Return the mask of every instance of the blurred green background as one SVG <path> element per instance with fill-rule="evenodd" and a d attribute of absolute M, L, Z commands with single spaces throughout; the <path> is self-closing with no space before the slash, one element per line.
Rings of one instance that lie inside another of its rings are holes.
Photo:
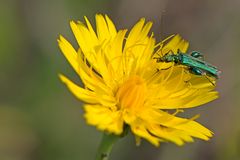
<path fill-rule="evenodd" d="M 216 135 L 208 142 L 197 140 L 193 143 L 180 147 L 170 143 L 162 143 L 159 149 L 144 141 L 140 147 L 136 147 L 134 137 L 129 135 L 116 144 L 111 155 L 111 160 L 218 160 L 240 160 L 240 154 L 240 79 L 239 70 L 240 64 L 238 60 L 240 56 L 240 0 L 200 0 L 115 0 L 25 0 L 0 0 L 0 160 L 89 160 L 93 159 L 102 134 L 93 127 L 86 125 L 82 113 L 81 104 L 67 89 L 60 81 L 57 74 L 64 73 L 79 83 L 76 75 L 59 50 L 56 40 L 61 33 L 77 46 L 69 26 L 69 20 L 83 20 L 84 15 L 88 16 L 93 23 L 95 13 L 106 13 L 112 18 L 118 29 L 129 28 L 140 18 L 144 17 L 154 22 L 153 30 L 160 41 L 173 33 L 178 33 L 190 42 L 190 50 L 197 50 L 203 52 L 207 60 L 220 68 L 223 72 L 219 80 L 217 88 L 221 95 L 219 99 L 201 107 L 187 110 L 184 114 L 189 115 L 202 114 L 198 121 L 210 128 Z"/>

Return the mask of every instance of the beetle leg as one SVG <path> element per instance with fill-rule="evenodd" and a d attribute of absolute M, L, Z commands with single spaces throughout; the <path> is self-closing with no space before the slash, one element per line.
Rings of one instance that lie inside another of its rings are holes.
<path fill-rule="evenodd" d="M 199 58 L 204 60 L 204 58 L 203 54 L 199 53 L 201 52 L 196 51 L 192 51 L 190 55 L 195 58 Z"/>

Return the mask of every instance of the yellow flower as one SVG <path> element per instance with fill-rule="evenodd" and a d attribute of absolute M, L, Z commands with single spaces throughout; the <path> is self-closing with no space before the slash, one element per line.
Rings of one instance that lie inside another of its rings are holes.
<path fill-rule="evenodd" d="M 175 65 L 171 63 L 156 62 L 155 56 L 166 54 L 169 50 L 176 52 L 179 48 L 182 52 L 186 52 L 188 47 L 188 42 L 184 41 L 179 35 L 173 36 L 163 42 L 156 44 L 152 33 L 149 37 L 149 31 L 152 25 L 151 21 L 145 24 L 145 19 L 141 19 L 131 30 L 126 37 L 127 29 L 117 31 L 112 21 L 106 16 L 96 15 L 96 33 L 87 18 L 85 17 L 86 24 L 79 22 L 70 21 L 70 26 L 79 45 L 79 49 L 75 50 L 69 42 L 61 36 L 58 41 L 61 49 L 64 55 L 83 82 L 84 88 L 77 85 L 64 76 L 60 75 L 61 80 L 65 83 L 71 92 L 79 99 L 84 102 L 85 116 L 87 123 L 95 126 L 100 130 L 119 135 L 124 131 L 124 125 L 128 125 L 131 131 L 138 139 L 142 138 L 146 139 L 157 146 L 163 141 L 170 141 L 182 146 L 186 142 L 192 142 L 194 137 L 207 140 L 212 136 L 212 132 L 200 124 L 195 121 L 196 117 L 188 119 L 182 118 L 176 116 L 178 112 L 185 108 L 196 107 L 211 101 L 218 97 L 218 93 L 213 91 L 214 87 L 205 76 L 197 76 L 189 73 L 187 69 L 180 65 Z"/>

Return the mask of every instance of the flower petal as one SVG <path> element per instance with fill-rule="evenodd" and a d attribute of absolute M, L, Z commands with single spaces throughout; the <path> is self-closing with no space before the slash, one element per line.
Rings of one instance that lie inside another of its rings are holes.
<path fill-rule="evenodd" d="M 79 74 L 79 65 L 77 59 L 78 59 L 77 57 L 77 53 L 70 43 L 62 36 L 60 34 L 60 36 L 58 40 L 59 46 L 61 50 L 64 55 L 75 71 Z"/>
<path fill-rule="evenodd" d="M 125 46 L 125 51 L 129 49 L 129 47 L 131 47 L 137 44 L 138 44 L 140 39 L 143 26 L 144 26 L 145 20 L 143 17 L 141 20 L 140 18 L 140 21 L 136 24 L 134 26 L 131 30 L 128 36 Z"/>
<path fill-rule="evenodd" d="M 161 139 L 150 134 L 149 132 L 143 124 L 138 122 L 134 122 L 136 123 L 133 123 L 129 126 L 131 126 L 131 129 L 134 134 L 138 136 L 146 139 L 154 145 L 157 146 L 159 146 Z"/>
<path fill-rule="evenodd" d="M 177 53 L 178 51 L 179 50 L 184 53 L 186 53 L 187 49 L 188 49 L 189 43 L 181 38 L 181 36 L 177 34 L 177 36 L 176 34 L 173 38 L 172 37 L 169 41 L 162 49 L 162 51 L 163 55 L 169 53 L 167 52 L 172 51 L 173 53 Z"/>
<path fill-rule="evenodd" d="M 117 31 L 114 24 L 113 23 L 110 18 L 106 15 L 105 16 L 105 17 L 107 24 L 109 32 L 109 35 L 110 33 L 111 37 L 115 37 L 117 33 Z"/>
<path fill-rule="evenodd" d="M 116 31 L 115 27 L 109 18 L 106 15 L 106 21 L 102 14 L 98 14 L 95 16 L 96 22 L 96 26 L 98 38 L 101 42 L 104 41 L 109 40 L 115 36 L 116 35 Z"/>
<path fill-rule="evenodd" d="M 118 135 L 122 133 L 123 129 L 123 120 L 119 111 L 113 110 L 108 107 L 103 106 L 99 105 L 85 105 L 84 108 L 86 113 L 84 115 L 86 119 L 88 124 L 92 125 L 97 126 L 98 129 L 112 133 L 118 134 Z"/>
<path fill-rule="evenodd" d="M 98 103 L 97 99 L 96 98 L 95 93 L 88 90 L 82 88 L 78 86 L 63 75 L 60 74 L 59 76 L 63 83 L 65 83 L 69 89 L 76 97 L 85 102 L 93 104 Z"/>

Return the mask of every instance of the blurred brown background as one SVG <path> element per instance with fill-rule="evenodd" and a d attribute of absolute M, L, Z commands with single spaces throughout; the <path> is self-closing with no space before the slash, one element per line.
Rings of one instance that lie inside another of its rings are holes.
<path fill-rule="evenodd" d="M 95 128 L 87 125 L 84 121 L 80 102 L 74 97 L 59 80 L 57 74 L 61 72 L 66 74 L 74 80 L 79 82 L 76 75 L 58 48 L 56 40 L 61 33 L 77 46 L 70 29 L 69 20 L 83 20 L 84 15 L 88 16 L 93 23 L 95 13 L 106 13 L 112 18 L 118 29 L 129 28 L 140 18 L 144 17 L 154 22 L 153 30 L 159 41 L 174 33 L 178 33 L 190 42 L 190 50 L 198 50 L 205 54 L 206 59 L 220 68 L 223 72 L 217 86 L 221 96 L 219 99 L 202 107 L 187 110 L 184 115 L 202 114 L 198 121 L 210 128 L 216 135 L 208 142 L 198 140 L 194 143 L 179 147 L 170 143 L 162 143 L 159 149 L 144 141 L 140 147 L 136 147 L 133 136 L 129 135 L 116 144 L 111 155 L 111 160 L 224 160 L 240 160 L 240 95 L 240 73 L 239 69 L 240 51 L 240 0 L 184 0 L 180 1 L 176 0 L 74 0 L 0 0 L 0 160 L 90 160 L 94 157 L 101 135 Z"/>

